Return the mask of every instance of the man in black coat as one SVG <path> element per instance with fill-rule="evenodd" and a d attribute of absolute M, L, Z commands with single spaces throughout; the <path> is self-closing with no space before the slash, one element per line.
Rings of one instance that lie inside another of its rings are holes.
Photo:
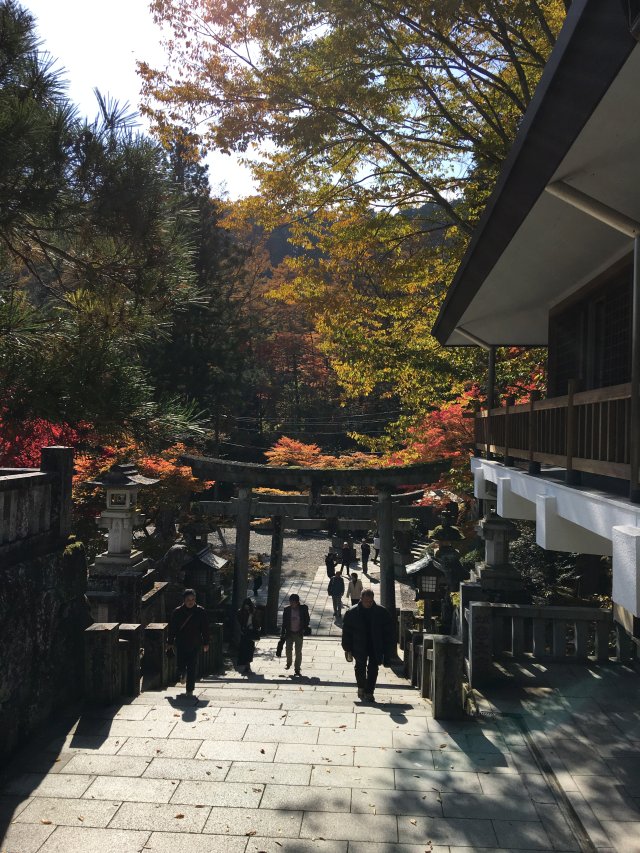
<path fill-rule="evenodd" d="M 374 694 L 380 664 L 387 665 L 396 654 L 396 646 L 394 625 L 389 610 L 375 603 L 373 589 L 364 589 L 359 603 L 348 610 L 344 616 L 342 634 L 342 644 L 347 660 L 355 659 L 355 674 L 358 690 L 358 697 L 367 701 L 375 701 Z"/>
<path fill-rule="evenodd" d="M 193 695 L 195 685 L 198 654 L 201 646 L 206 653 L 209 647 L 209 628 L 207 616 L 204 608 L 196 604 L 196 594 L 194 589 L 186 589 L 183 594 L 183 604 L 175 609 L 172 613 L 169 620 L 168 643 L 170 648 L 175 648 L 178 677 L 181 684 L 185 683 L 186 675 L 186 689 L 187 695 Z"/>
<path fill-rule="evenodd" d="M 342 600 L 345 590 L 345 584 L 341 572 L 337 572 L 329 581 L 327 592 L 332 598 L 334 617 L 341 617 L 342 607 Z"/>
<path fill-rule="evenodd" d="M 290 669 L 292 664 L 293 650 L 295 646 L 295 662 L 294 671 L 296 676 L 300 676 L 300 671 L 302 656 L 303 637 L 310 632 L 309 628 L 310 620 L 309 611 L 307 605 L 301 604 L 299 596 L 294 593 L 289 596 L 289 605 L 283 609 L 282 630 L 282 637 L 285 641 L 286 655 L 286 669 Z"/>

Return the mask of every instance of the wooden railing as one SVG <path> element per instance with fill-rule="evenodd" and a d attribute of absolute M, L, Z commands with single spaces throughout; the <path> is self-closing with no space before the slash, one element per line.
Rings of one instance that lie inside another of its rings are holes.
<path fill-rule="evenodd" d="M 515 459 L 527 461 L 533 470 L 542 463 L 566 468 L 570 479 L 572 472 L 584 472 L 628 480 L 630 476 L 631 445 L 632 437 L 630 433 L 631 395 L 630 383 L 589 391 L 577 392 L 575 382 L 571 381 L 567 395 L 549 399 L 536 399 L 535 394 L 530 403 L 515 405 L 508 400 L 506 406 L 478 412 L 475 421 L 475 445 L 477 449 L 502 458 L 508 466 Z"/>

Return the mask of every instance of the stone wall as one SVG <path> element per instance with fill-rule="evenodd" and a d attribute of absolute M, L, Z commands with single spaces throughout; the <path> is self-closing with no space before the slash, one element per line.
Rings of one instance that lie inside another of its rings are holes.
<path fill-rule="evenodd" d="M 0 567 L 0 733 L 0 763 L 58 708 L 81 698 L 83 681 L 83 631 L 91 621 L 85 596 L 87 577 L 87 563 L 83 547 L 78 543 L 69 546 L 64 550 L 7 567 Z"/>

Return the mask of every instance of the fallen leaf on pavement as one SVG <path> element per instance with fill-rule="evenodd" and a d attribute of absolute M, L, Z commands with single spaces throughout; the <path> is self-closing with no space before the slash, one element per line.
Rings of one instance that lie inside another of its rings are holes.
<path fill-rule="evenodd" d="M 247 836 L 254 836 L 258 833 L 257 832 L 256 830 L 251 830 L 247 832 L 244 834 Z"/>
<path fill-rule="evenodd" d="M 265 754 L 265 749 L 263 748 L 261 748 L 260 751 L 261 754 Z"/>
<path fill-rule="evenodd" d="M 52 825 L 52 821 L 51 820 L 43 819 L 41 820 L 41 824 L 46 825 Z"/>

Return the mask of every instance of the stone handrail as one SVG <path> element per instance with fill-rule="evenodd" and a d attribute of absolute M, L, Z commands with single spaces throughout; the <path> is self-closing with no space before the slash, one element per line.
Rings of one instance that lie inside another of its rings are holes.
<path fill-rule="evenodd" d="M 613 621 L 611 611 L 598 608 L 504 604 L 476 601 L 463 610 L 468 632 L 468 648 L 467 663 L 470 681 L 474 687 L 492 672 L 494 659 L 504 657 L 516 659 L 528 656 L 534 659 L 553 661 L 588 661 L 591 645 L 595 661 L 608 661 L 610 654 L 609 644 Z"/>
<path fill-rule="evenodd" d="M 73 465 L 73 449 L 64 447 L 43 448 L 41 469 L 0 469 L 0 565 L 7 567 L 21 560 L 39 556 L 52 550 L 64 542 L 70 531 L 71 507 L 71 485 Z"/>
<path fill-rule="evenodd" d="M 150 623 L 146 627 L 139 624 L 95 623 L 85 630 L 85 697 L 87 701 L 103 704 L 110 704 L 122 697 L 138 696 L 142 690 L 162 690 L 176 682 L 176 657 L 166 655 L 168 630 L 168 623 Z M 208 652 L 201 651 L 198 670 L 201 678 L 221 669 L 223 662 L 223 646 L 222 625 L 215 623 L 210 626 L 211 636 Z"/>

